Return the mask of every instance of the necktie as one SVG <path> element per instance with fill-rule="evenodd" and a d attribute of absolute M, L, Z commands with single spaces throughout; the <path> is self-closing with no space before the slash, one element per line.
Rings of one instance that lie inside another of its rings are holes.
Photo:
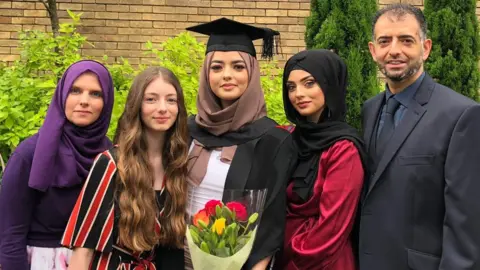
<path fill-rule="evenodd" d="M 381 157 L 385 149 L 388 142 L 392 136 L 395 129 L 394 115 L 400 104 L 393 96 L 387 100 L 386 109 L 384 115 L 384 121 L 383 126 L 377 139 L 376 146 L 376 153 L 378 157 Z"/>

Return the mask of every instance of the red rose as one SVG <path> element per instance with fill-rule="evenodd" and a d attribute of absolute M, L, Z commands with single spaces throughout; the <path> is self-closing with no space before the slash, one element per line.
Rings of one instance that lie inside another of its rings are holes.
<path fill-rule="evenodd" d="M 215 216 L 216 214 L 216 207 L 217 205 L 221 207 L 223 205 L 221 201 L 217 200 L 210 200 L 205 204 L 205 208 L 204 208 L 209 216 Z"/>
<path fill-rule="evenodd" d="M 236 216 L 238 220 L 242 221 L 246 221 L 248 217 L 247 211 L 245 206 L 241 203 L 237 202 L 230 202 L 225 205 L 231 210 L 231 211 L 236 213 Z"/>

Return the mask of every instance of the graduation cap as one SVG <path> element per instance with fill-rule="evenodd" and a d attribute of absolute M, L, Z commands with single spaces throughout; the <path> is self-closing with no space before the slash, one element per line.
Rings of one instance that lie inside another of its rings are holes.
<path fill-rule="evenodd" d="M 256 57 L 256 51 L 252 41 L 259 39 L 263 39 L 262 54 L 262 58 L 272 59 L 274 52 L 274 48 L 276 49 L 275 53 L 278 53 L 278 38 L 280 34 L 279 32 L 268 28 L 261 28 L 231 20 L 227 18 L 221 18 L 210 22 L 201 24 L 187 28 L 187 30 L 202 34 L 209 35 L 209 39 L 207 43 L 207 48 L 206 53 L 213 51 L 240 51 L 248 53 L 254 57 Z"/>

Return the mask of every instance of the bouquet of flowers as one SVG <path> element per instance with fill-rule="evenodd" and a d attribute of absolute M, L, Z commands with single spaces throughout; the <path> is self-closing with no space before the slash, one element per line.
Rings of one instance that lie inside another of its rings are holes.
<path fill-rule="evenodd" d="M 228 190 L 224 191 L 224 202 L 217 200 L 211 200 L 206 203 L 204 208 L 195 213 L 191 218 L 187 233 L 187 240 L 193 265 L 195 270 L 207 270 L 215 269 L 238 270 L 242 267 L 248 258 L 254 242 L 256 230 L 259 224 L 265 201 L 267 189 L 261 190 Z"/>

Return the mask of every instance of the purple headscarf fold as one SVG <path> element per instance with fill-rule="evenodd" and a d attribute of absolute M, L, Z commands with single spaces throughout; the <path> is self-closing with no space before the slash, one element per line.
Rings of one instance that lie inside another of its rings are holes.
<path fill-rule="evenodd" d="M 66 70 L 58 84 L 49 107 L 43 124 L 38 133 L 38 137 L 29 178 L 29 187 L 45 192 L 50 187 L 70 187 L 80 184 L 86 180 L 91 166 L 96 155 L 111 147 L 111 142 L 106 136 L 110 122 L 113 107 L 114 97 L 113 81 L 106 67 L 96 61 L 84 60 L 73 64 Z M 66 99 L 75 80 L 86 71 L 96 74 L 102 89 L 104 106 L 100 116 L 95 122 L 85 127 L 77 127 L 66 119 L 65 110 Z"/>

